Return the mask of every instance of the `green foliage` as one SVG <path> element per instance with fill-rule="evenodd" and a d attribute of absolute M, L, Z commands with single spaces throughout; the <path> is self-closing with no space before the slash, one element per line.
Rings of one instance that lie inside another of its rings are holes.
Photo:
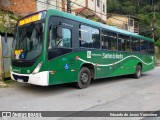
<path fill-rule="evenodd" d="M 140 34 L 151 38 L 153 37 L 153 32 L 155 36 L 155 41 L 160 40 L 160 0 L 153 0 L 155 1 L 149 0 L 108 0 L 108 12 L 110 13 L 119 14 L 128 15 L 132 15 L 138 18 L 139 18 L 139 22 Z M 154 11 L 153 13 L 154 7 L 152 6 L 155 6 L 155 18 L 153 21 L 154 15 Z"/>
<path fill-rule="evenodd" d="M 155 42 L 155 46 L 158 46 L 160 49 L 160 40 L 158 40 Z"/>

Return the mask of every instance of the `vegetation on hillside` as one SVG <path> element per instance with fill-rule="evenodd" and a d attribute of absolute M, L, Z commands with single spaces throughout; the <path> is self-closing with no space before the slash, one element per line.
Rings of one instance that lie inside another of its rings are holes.
<path fill-rule="evenodd" d="M 108 13 L 121 14 L 128 15 L 132 15 L 138 18 L 139 18 L 140 32 L 140 34 L 148 37 L 153 38 L 153 32 L 155 36 L 155 39 L 157 42 L 160 41 L 160 0 L 108 0 Z M 155 16 L 154 18 L 154 14 L 155 12 Z"/>

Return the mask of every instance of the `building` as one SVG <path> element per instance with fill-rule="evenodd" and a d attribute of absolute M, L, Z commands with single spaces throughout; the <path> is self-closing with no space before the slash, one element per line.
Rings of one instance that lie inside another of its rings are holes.
<path fill-rule="evenodd" d="M 37 11 L 43 10 L 47 9 L 52 8 L 60 10 L 67 12 L 67 2 L 71 2 L 70 3 L 71 12 L 76 15 L 80 16 L 97 21 L 101 22 L 106 23 L 107 9 L 107 0 L 37 0 Z"/>
<path fill-rule="evenodd" d="M 122 15 L 118 14 L 109 14 L 107 20 L 107 24 L 112 26 L 116 26 L 123 29 L 127 30 L 131 32 L 137 33 L 138 35 L 139 31 L 139 24 L 138 23 L 139 19 L 133 16 Z"/>
<path fill-rule="evenodd" d="M 107 13 L 107 0 L 72 0 L 73 4 L 73 8 L 71 9 L 76 13 L 74 14 L 79 15 L 85 17 L 89 19 L 93 19 L 93 20 L 101 22 L 106 23 Z"/>

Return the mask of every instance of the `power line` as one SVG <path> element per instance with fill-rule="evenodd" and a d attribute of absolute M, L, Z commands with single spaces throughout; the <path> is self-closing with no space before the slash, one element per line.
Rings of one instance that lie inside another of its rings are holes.
<path fill-rule="evenodd" d="M 37 2 L 42 3 L 46 5 L 48 5 L 58 8 L 62 9 L 62 7 L 55 5 L 52 4 L 48 2 L 43 2 L 39 0 L 36 0 Z M 57 1 L 56 0 L 56 2 L 57 2 Z M 59 1 L 59 3 L 60 3 L 60 2 Z"/>
<path fill-rule="evenodd" d="M 46 5 L 48 5 L 56 7 L 62 9 L 62 7 L 54 5 L 48 2 L 44 2 L 37 0 L 36 0 L 37 2 L 42 3 Z M 86 9 L 93 11 L 92 12 L 98 13 L 98 14 L 106 16 L 107 15 L 100 12 L 95 11 L 89 8 Z M 79 4 L 75 2 L 77 1 L 77 0 L 74 2 L 72 1 L 71 1 L 73 6 L 73 4 L 76 4 L 78 6 L 83 7 L 81 8 L 85 8 L 86 7 Z M 65 10 L 65 12 L 66 12 L 66 11 Z"/>
<path fill-rule="evenodd" d="M 87 9 L 91 11 L 99 14 L 102 15 L 106 16 L 107 15 L 100 12 L 98 12 L 89 8 L 85 8 L 85 6 L 83 6 L 77 3 L 77 0 L 76 1 L 72 2 L 74 1 L 71 1 L 72 5 L 71 6 L 71 10 L 74 4 L 85 9 Z M 36 0 L 37 2 L 42 3 L 46 5 L 49 5 L 57 8 L 62 9 L 62 7 L 52 4 L 48 2 L 43 2 L 39 0 Z M 121 22 L 126 23 L 126 22 L 117 18 L 111 17 L 112 18 L 116 20 L 121 21 Z M 54 1 L 59 3 L 62 4 L 62 2 Z M 101 1 L 101 3 L 105 3 L 103 2 Z M 66 9 L 65 12 L 67 12 Z M 66 2 L 66 4 L 67 4 L 67 3 Z"/>
<path fill-rule="evenodd" d="M 95 11 L 89 8 L 86 8 L 92 11 L 93 12 L 106 16 L 107 15 L 100 12 Z M 71 2 L 83 8 L 85 8 L 85 6 L 83 6 L 75 2 Z"/>

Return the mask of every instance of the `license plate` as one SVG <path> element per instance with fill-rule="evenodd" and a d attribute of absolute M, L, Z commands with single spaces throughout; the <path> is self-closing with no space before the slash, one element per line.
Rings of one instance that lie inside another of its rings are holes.
<path fill-rule="evenodd" d="M 19 78 L 16 80 L 19 82 L 23 82 L 23 79 Z"/>

